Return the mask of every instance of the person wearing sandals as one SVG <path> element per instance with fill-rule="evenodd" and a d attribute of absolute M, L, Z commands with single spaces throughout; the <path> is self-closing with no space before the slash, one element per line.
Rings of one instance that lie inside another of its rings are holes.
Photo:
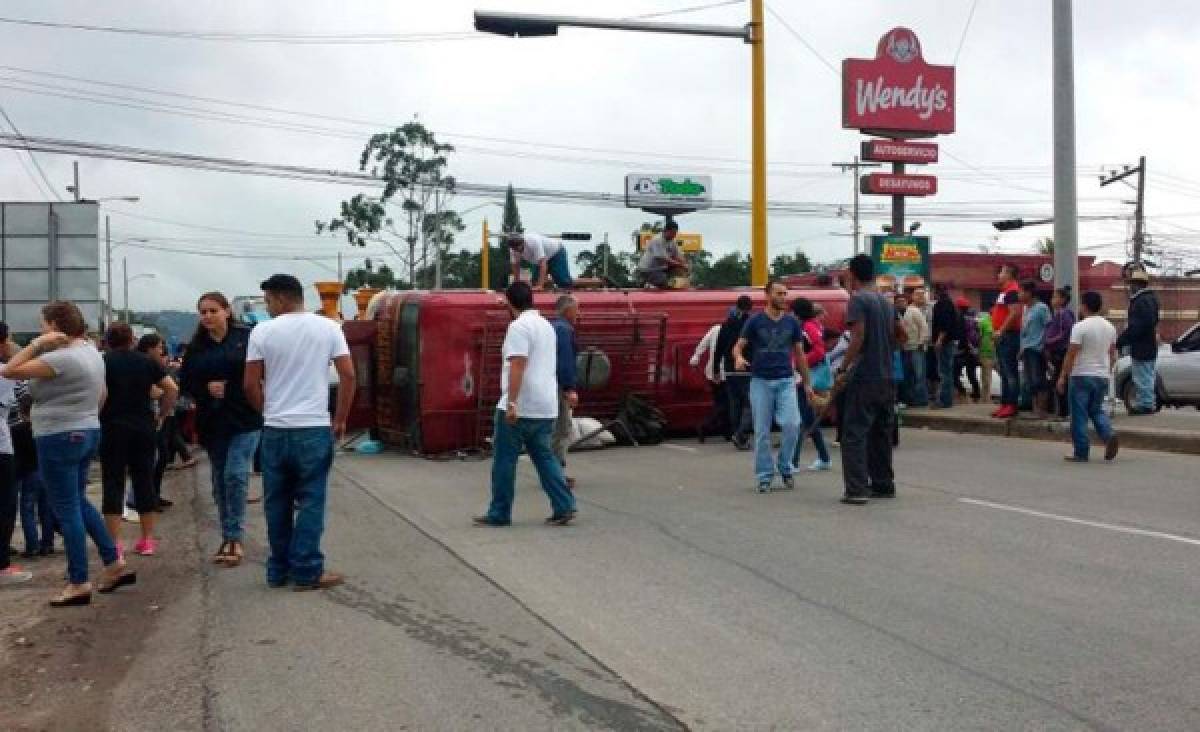
<path fill-rule="evenodd" d="M 157 540 L 154 533 L 160 508 L 154 484 L 154 468 L 156 452 L 156 431 L 161 422 L 154 409 L 155 400 L 161 398 L 164 410 L 171 411 L 179 391 L 161 363 L 148 353 L 134 350 L 134 335 L 128 323 L 113 323 L 106 333 L 107 352 L 103 355 L 107 396 L 100 413 L 102 436 L 99 448 L 103 489 L 102 514 L 119 553 L 123 553 L 120 532 L 125 505 L 126 479 L 131 482 L 135 508 L 139 514 L 141 538 L 134 544 L 134 551 L 143 557 L 157 554 Z"/>
<path fill-rule="evenodd" d="M 253 458 L 258 447 L 262 426 L 262 417 L 250 404 L 242 387 L 250 329 L 234 322 L 229 302 L 221 292 L 209 292 L 201 296 L 198 302 L 199 325 L 190 343 L 180 371 L 183 390 L 196 401 L 196 424 L 200 441 L 209 455 L 211 481 L 223 540 L 213 559 L 215 563 L 228 567 L 238 566 L 244 557 L 243 537 L 249 475 Z"/>
<path fill-rule="evenodd" d="M 106 396 L 104 361 L 87 336 L 85 319 L 76 305 L 67 301 L 54 301 L 42 308 L 42 334 L 12 358 L 0 372 L 5 379 L 30 379 L 33 402 L 31 417 L 40 469 L 63 535 L 67 556 L 68 584 L 49 604 L 58 607 L 90 604 L 93 586 L 89 581 L 86 537 L 90 536 L 105 567 L 95 588 L 103 594 L 136 582 L 137 576 L 120 557 L 100 515 L 86 497 L 87 471 L 96 452 L 100 434 L 99 409 Z"/>

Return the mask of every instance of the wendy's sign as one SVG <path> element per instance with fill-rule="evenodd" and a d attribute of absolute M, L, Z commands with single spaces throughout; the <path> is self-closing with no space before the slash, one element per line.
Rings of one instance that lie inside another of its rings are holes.
<path fill-rule="evenodd" d="M 955 68 L 951 66 L 935 66 L 925 62 L 918 39 L 912 30 L 900 26 L 885 34 L 878 43 L 876 59 L 844 59 L 843 64 L 843 127 L 887 137 L 922 136 L 951 133 L 955 128 Z"/>
<path fill-rule="evenodd" d="M 869 195 L 913 196 L 928 196 L 937 194 L 937 177 L 930 175 L 911 175 L 888 173 L 873 173 L 860 178 L 860 192 Z"/>

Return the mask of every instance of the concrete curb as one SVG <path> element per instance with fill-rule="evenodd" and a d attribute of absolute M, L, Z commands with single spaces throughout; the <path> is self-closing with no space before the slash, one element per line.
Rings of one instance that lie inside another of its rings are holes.
<path fill-rule="evenodd" d="M 1065 422 L 1030 419 L 1016 419 L 1002 420 L 967 414 L 957 414 L 952 411 L 942 412 L 907 411 L 902 416 L 903 426 L 961 433 L 1044 440 L 1068 443 L 1070 439 L 1070 422 Z M 1160 428 L 1137 427 L 1118 423 L 1116 429 L 1122 448 L 1159 451 L 1195 455 L 1200 455 L 1200 434 L 1190 431 Z M 1100 444 L 1095 432 L 1090 430 L 1093 443 Z"/>

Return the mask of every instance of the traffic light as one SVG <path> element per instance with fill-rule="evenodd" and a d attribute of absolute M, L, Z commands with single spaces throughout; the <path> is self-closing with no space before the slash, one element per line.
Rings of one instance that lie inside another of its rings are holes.
<path fill-rule="evenodd" d="M 1021 219 L 1011 219 L 1007 220 L 993 221 L 994 228 L 999 231 L 1008 231 L 1022 229 L 1026 223 Z"/>
<path fill-rule="evenodd" d="M 592 237 L 591 233 L 587 232 L 563 232 L 560 237 L 563 241 L 590 241 Z"/>

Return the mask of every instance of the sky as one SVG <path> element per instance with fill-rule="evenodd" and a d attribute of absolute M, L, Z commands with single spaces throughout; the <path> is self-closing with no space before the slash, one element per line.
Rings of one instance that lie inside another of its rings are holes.
<path fill-rule="evenodd" d="M 478 7 L 523 12 L 629 17 L 709 4 L 703 0 L 442 0 L 438 3 L 298 0 L 227 3 L 10 0 L 0 6 L 0 104 L 24 134 L 340 170 L 354 170 L 368 136 L 417 118 L 456 149 L 448 171 L 464 182 L 620 193 L 627 172 L 712 174 L 717 199 L 749 199 L 750 53 L 736 40 L 566 29 L 552 38 L 508 39 L 472 34 L 472 11 Z M 766 25 L 769 200 L 844 205 L 816 217 L 772 216 L 768 224 L 770 256 L 802 250 L 817 262 L 849 256 L 851 177 L 831 164 L 852 159 L 863 136 L 840 125 L 840 60 L 873 56 L 878 38 L 900 24 L 918 32 L 927 62 L 957 65 L 957 132 L 940 139 L 942 161 L 924 171 L 939 176 L 938 196 L 912 205 L 916 212 L 953 212 L 967 220 L 925 220 L 920 231 L 933 237 L 934 250 L 1029 252 L 1050 226 L 996 234 L 991 219 L 1052 215 L 1051 18 L 1046 0 L 848 0 L 820 3 L 773 0 Z M 1118 218 L 1080 224 L 1081 253 L 1125 260 L 1133 191 L 1121 184 L 1100 188 L 1099 174 L 1147 157 L 1147 225 L 1155 249 L 1200 266 L 1200 150 L 1190 141 L 1200 94 L 1193 72 L 1200 60 L 1200 15 L 1184 0 L 1075 2 L 1078 193 L 1081 213 Z M 313 222 L 335 214 L 342 199 L 367 189 L 80 158 L 84 197 L 139 196 L 139 203 L 104 202 L 111 221 L 117 286 L 126 258 L 130 275 L 153 273 L 130 288 L 133 309 L 192 308 L 198 293 L 255 294 L 261 278 L 285 270 L 308 282 L 335 278 L 338 251 L 352 267 L 368 253 L 314 232 Z M 635 209 L 518 201 L 527 231 L 588 231 L 621 247 L 647 215 Z M 214 40 L 36 27 L 3 22 L 14 19 L 166 31 L 311 35 L 447 34 L 400 43 L 308 44 Z M 699 213 L 681 217 L 682 229 L 701 233 L 715 255 L 749 250 L 749 215 Z M 0 149 L 0 200 L 48 200 L 45 187 L 26 154 Z M 499 224 L 499 202 L 459 195 L 453 202 L 467 224 L 457 246 L 478 247 L 482 219 Z M 749 18 L 747 2 L 659 18 L 663 21 L 740 25 Z M 69 199 L 72 157 L 36 155 L 57 194 Z M 298 116 L 94 84 L 94 81 L 298 112 Z M 887 219 L 883 198 L 864 197 L 863 231 L 874 234 Z M 185 115 L 145 110 L 166 103 Z M 389 262 L 385 248 L 368 252 L 377 262 Z"/>

